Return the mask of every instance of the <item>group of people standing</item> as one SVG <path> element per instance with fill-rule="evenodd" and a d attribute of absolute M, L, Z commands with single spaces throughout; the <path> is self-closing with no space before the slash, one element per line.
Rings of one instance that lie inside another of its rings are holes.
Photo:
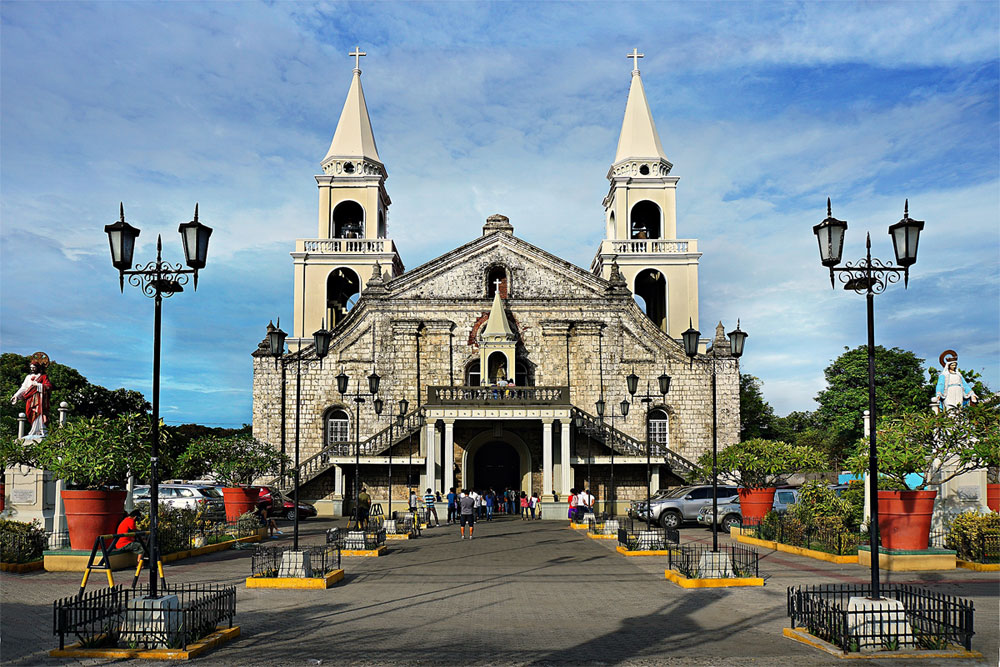
<path fill-rule="evenodd" d="M 541 500 L 537 493 L 533 493 L 529 497 L 526 492 L 508 488 L 498 492 L 491 488 L 480 492 L 474 489 L 457 491 L 453 486 L 447 495 L 448 524 L 460 522 L 462 496 L 469 496 L 472 500 L 473 513 L 476 518 L 491 522 L 495 515 L 514 516 L 520 514 L 522 520 L 541 519 Z"/>
<path fill-rule="evenodd" d="M 583 514 L 593 513 L 596 499 L 590 492 L 589 489 L 583 489 L 571 488 L 568 503 L 568 518 L 571 520 L 582 518 Z"/>

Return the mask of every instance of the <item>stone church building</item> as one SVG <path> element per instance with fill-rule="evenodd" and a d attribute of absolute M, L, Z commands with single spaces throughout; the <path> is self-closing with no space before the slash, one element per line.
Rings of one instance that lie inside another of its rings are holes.
<path fill-rule="evenodd" d="M 698 329 L 698 248 L 696 239 L 677 237 L 675 198 L 678 183 L 656 130 L 637 66 L 633 66 L 619 143 L 607 175 L 610 186 L 604 199 L 605 235 L 589 268 L 581 268 L 517 237 L 514 222 L 501 214 L 488 217 L 479 236 L 418 267 L 407 270 L 390 235 L 387 170 L 378 154 L 355 55 L 355 68 L 340 119 L 318 175 L 319 204 L 316 237 L 297 239 L 294 252 L 294 322 L 287 323 L 289 352 L 278 362 L 263 341 L 253 356 L 253 431 L 259 438 L 293 455 L 297 435 L 300 449 L 301 495 L 325 515 L 349 511 L 357 478 L 385 508 L 391 483 L 393 509 L 403 508 L 408 489 L 448 491 L 449 487 L 517 489 L 563 505 L 571 487 L 590 487 L 600 506 L 614 493 L 620 513 L 647 491 L 681 483 L 712 441 L 712 348 L 729 358 L 729 346 L 720 323 L 711 338 L 702 338 L 695 359 L 686 356 L 680 335 L 691 326 Z M 719 447 L 739 439 L 738 371 L 735 363 L 719 363 L 717 375 Z M 333 333 L 328 357 L 318 361 L 312 333 L 324 327 Z M 382 414 L 376 414 L 368 376 L 378 374 Z M 626 377 L 633 372 L 640 378 L 634 399 L 627 391 Z M 668 394 L 659 393 L 659 375 L 671 376 Z M 337 375 L 349 377 L 347 393 L 339 393 Z M 290 489 L 292 476 L 288 473 L 278 483 Z M 624 399 L 630 399 L 627 416 L 621 416 Z"/>

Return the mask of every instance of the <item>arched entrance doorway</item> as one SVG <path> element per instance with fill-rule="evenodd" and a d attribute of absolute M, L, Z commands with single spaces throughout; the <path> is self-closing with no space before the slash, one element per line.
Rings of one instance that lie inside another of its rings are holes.
<path fill-rule="evenodd" d="M 501 437 L 496 434 L 495 425 L 487 421 L 483 424 L 485 428 L 477 435 L 471 438 L 465 446 L 461 461 L 461 487 L 480 489 L 486 486 L 479 476 L 481 466 L 486 467 L 485 474 L 491 474 L 490 467 L 498 474 L 501 467 L 504 471 L 505 479 L 508 474 L 514 476 L 509 483 L 512 488 L 531 493 L 532 458 L 529 447 L 517 434 L 504 428 Z M 509 449 L 515 451 L 516 457 L 508 463 L 504 453 L 489 454 L 496 449 Z M 485 463 L 480 463 L 480 456 L 484 456 Z"/>
<path fill-rule="evenodd" d="M 520 460 L 518 452 L 508 443 L 501 441 L 493 441 L 480 448 L 475 454 L 473 464 L 473 477 L 475 486 L 479 489 L 486 489 L 491 488 L 497 491 L 508 488 L 514 488 L 519 489 L 521 485 Z"/>

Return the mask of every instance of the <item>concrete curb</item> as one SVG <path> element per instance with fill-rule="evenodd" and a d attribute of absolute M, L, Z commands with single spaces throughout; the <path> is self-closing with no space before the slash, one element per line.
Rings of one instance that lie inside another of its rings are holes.
<path fill-rule="evenodd" d="M 302 578 L 282 577 L 248 577 L 245 583 L 247 589 L 328 589 L 336 583 L 344 579 L 344 569 L 340 569 L 329 572 L 323 577 Z"/>
<path fill-rule="evenodd" d="M 96 658 L 117 659 L 174 660 L 189 660 L 236 637 L 240 636 L 240 626 L 235 626 L 231 628 L 219 628 L 212 634 L 182 649 L 153 649 L 81 648 L 79 644 L 75 644 L 65 649 L 54 649 L 49 652 L 50 657 L 90 659 Z"/>
<path fill-rule="evenodd" d="M 974 651 L 967 651 L 960 647 L 948 650 L 920 650 L 863 652 L 845 653 L 838 647 L 811 634 L 804 628 L 783 628 L 783 636 L 803 644 L 810 646 L 840 659 L 929 659 L 979 659 L 983 657 L 981 653 Z"/>

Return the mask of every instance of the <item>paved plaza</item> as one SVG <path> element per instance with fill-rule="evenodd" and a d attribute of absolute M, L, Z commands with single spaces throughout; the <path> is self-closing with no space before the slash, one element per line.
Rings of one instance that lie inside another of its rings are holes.
<path fill-rule="evenodd" d="M 242 637 L 197 659 L 198 664 L 225 665 L 411 664 L 422 665 L 577 665 L 582 664 L 771 665 L 840 664 L 844 663 L 783 637 L 787 585 L 868 581 L 868 569 L 853 565 L 836 565 L 762 549 L 763 588 L 684 590 L 664 580 L 665 557 L 626 558 L 613 551 L 617 542 L 593 540 L 566 527 L 566 521 L 524 521 L 504 519 L 478 525 L 474 541 L 461 541 L 457 526 L 428 529 L 418 540 L 391 543 L 389 555 L 379 558 L 344 558 L 345 581 L 327 591 L 247 590 L 242 583 L 250 570 L 250 550 L 226 551 L 165 566 L 168 582 L 220 582 L 238 585 L 237 621 Z M 52 633 L 52 600 L 77 592 L 79 574 L 39 572 L 25 575 L 0 574 L 2 664 L 66 664 L 80 661 L 50 659 L 46 652 L 57 645 Z M 977 634 L 972 644 L 987 660 L 967 664 L 997 664 L 999 574 L 958 571 L 926 573 L 883 573 L 886 582 L 923 584 L 934 590 L 975 600 Z M 303 544 L 322 543 L 324 529 L 344 521 L 311 521 L 303 523 Z M 711 542 L 711 533 L 702 527 L 683 528 L 682 541 Z M 104 585 L 102 576 L 93 578 L 90 590 Z M 117 579 L 128 582 L 131 573 L 121 572 Z"/>

